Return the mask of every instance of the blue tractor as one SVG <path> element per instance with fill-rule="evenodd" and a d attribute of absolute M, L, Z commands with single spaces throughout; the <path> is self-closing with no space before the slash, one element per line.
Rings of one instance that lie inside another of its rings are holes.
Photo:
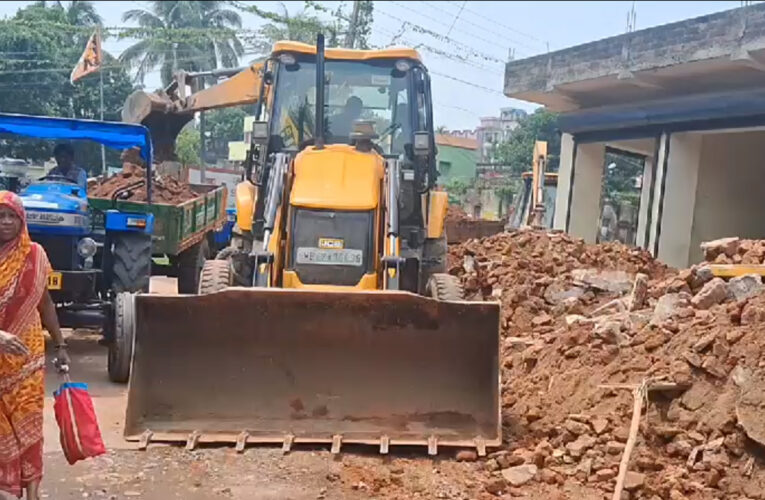
<path fill-rule="evenodd" d="M 25 187 L 11 181 L 6 184 L 18 187 L 25 208 L 30 237 L 45 249 L 53 269 L 48 278 L 48 288 L 55 303 L 62 327 L 100 329 L 109 348 L 108 369 L 110 379 L 116 382 L 127 382 L 132 354 L 132 301 L 134 292 L 148 292 L 151 272 L 153 215 L 149 213 L 126 213 L 115 210 L 106 210 L 102 213 L 91 213 L 86 194 L 80 186 L 61 176 L 48 176 L 31 182 Z M 148 169 L 146 179 L 147 203 L 151 203 L 151 180 L 152 148 L 148 130 L 141 125 L 8 114 L 0 113 L 0 133 L 52 140 L 90 140 L 118 149 L 139 148 Z M 103 219 L 102 229 L 94 230 L 93 220 L 97 217 Z"/>

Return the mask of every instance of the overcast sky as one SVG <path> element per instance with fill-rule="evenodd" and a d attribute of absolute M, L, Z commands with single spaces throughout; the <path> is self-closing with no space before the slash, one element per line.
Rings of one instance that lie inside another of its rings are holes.
<path fill-rule="evenodd" d="M 413 45 L 421 44 L 420 51 L 432 74 L 436 123 L 452 129 L 473 128 L 478 125 L 479 117 L 497 115 L 500 108 L 510 106 L 532 110 L 534 105 L 502 96 L 504 63 L 511 49 L 518 59 L 624 33 L 627 26 L 628 13 L 635 5 L 637 30 L 738 7 L 741 1 L 685 1 L 511 2 L 459 1 L 375 1 L 374 25 L 371 42 L 378 46 L 388 46 L 396 34 L 401 33 L 404 20 L 416 26 L 404 29 L 398 44 Z M 131 1 L 94 1 L 106 26 L 127 26 L 121 19 L 122 13 L 129 9 L 148 8 L 149 2 Z M 0 5 L 0 17 L 12 16 L 17 9 L 32 3 L 27 1 L 2 1 Z M 132 43 L 128 40 L 107 40 L 103 47 L 115 56 Z M 244 28 L 255 29 L 264 23 L 253 15 L 243 15 Z M 281 12 L 280 2 L 257 1 L 262 9 Z M 304 1 L 283 2 L 291 13 L 301 12 Z M 158 71 L 147 77 L 147 88 L 159 87 Z M 447 40 L 434 38 L 428 31 L 447 36 Z M 333 9 L 341 2 L 320 2 Z M 460 61 L 466 56 L 471 56 L 468 62 Z M 457 81 L 452 78 L 473 83 L 473 85 Z"/>

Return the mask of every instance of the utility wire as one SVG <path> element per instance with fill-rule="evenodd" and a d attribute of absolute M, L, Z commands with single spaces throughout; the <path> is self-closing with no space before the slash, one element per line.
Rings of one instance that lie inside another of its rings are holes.
<path fill-rule="evenodd" d="M 502 27 L 515 33 L 522 36 L 535 41 L 543 45 L 548 43 L 550 43 L 535 36 L 524 32 L 488 17 L 481 14 L 469 8 L 465 7 L 464 10 L 482 19 L 490 22 L 498 26 Z M 451 1 L 452 5 L 457 3 L 455 1 Z"/>
<path fill-rule="evenodd" d="M 522 47 L 528 50 L 528 52 L 524 51 L 522 52 L 515 50 L 520 53 L 529 55 L 540 50 L 538 47 L 529 44 L 508 35 L 507 31 L 501 32 L 489 28 L 486 23 L 479 24 L 471 20 L 465 16 L 460 17 L 461 24 L 467 24 L 473 26 L 482 33 L 498 37 L 499 38 L 491 41 L 494 46 L 498 40 L 503 40 L 509 45 Z M 442 5 L 438 5 L 433 2 L 423 1 L 421 3 L 434 10 L 439 9 L 449 12 L 449 11 L 444 10 Z M 457 28 L 457 30 L 475 36 L 474 34 L 463 29 Z M 543 45 L 540 41 L 539 45 Z"/>
<path fill-rule="evenodd" d="M 404 4 L 394 1 L 389 2 L 392 4 L 408 10 L 413 13 L 417 14 L 422 17 L 433 21 L 443 26 L 449 27 L 449 33 L 454 26 L 453 22 L 451 25 L 449 23 L 438 20 L 431 15 L 426 14 L 421 11 L 413 9 L 406 4 Z M 477 40 L 483 41 L 490 46 L 496 45 L 496 40 L 490 40 L 481 36 L 458 28 L 456 31 L 462 32 Z M 471 45 L 463 44 L 473 50 L 479 51 L 481 50 Z M 462 43 L 455 40 L 456 43 Z M 446 37 L 450 36 L 447 33 Z"/>
<path fill-rule="evenodd" d="M 459 10 L 453 20 L 446 34 L 447 38 L 449 36 L 455 24 L 459 18 L 467 2 L 467 0 L 463 0 Z"/>
<path fill-rule="evenodd" d="M 474 49 L 467 45 L 428 29 L 420 25 L 403 19 L 399 17 L 378 9 L 374 12 L 382 14 L 387 17 L 391 18 L 412 28 L 416 32 L 423 34 L 429 35 L 442 42 L 450 43 L 456 46 L 462 47 L 465 52 L 467 52 L 474 57 L 479 57 L 488 61 L 503 64 L 506 62 L 505 61 Z"/>
<path fill-rule="evenodd" d="M 394 33 L 386 29 L 378 28 L 378 30 L 390 35 L 394 35 L 394 38 L 399 40 L 417 50 L 421 49 L 441 58 L 447 59 L 476 68 L 495 75 L 504 76 L 501 72 L 493 70 L 485 66 L 481 65 L 470 59 L 459 55 L 450 53 L 440 49 L 436 48 L 424 43 L 417 43 L 411 40 L 402 37 L 400 33 Z"/>

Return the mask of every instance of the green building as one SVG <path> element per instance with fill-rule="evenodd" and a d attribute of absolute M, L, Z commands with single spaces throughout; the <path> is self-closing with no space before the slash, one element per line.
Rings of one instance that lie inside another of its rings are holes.
<path fill-rule="evenodd" d="M 438 169 L 440 173 L 439 180 L 439 185 L 446 185 L 455 180 L 472 181 L 476 178 L 476 165 L 479 159 L 478 142 L 474 139 L 453 136 L 442 134 L 436 135 Z"/>

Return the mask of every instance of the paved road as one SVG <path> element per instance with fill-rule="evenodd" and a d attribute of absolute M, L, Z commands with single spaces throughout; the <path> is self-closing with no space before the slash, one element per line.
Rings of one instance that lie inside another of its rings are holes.
<path fill-rule="evenodd" d="M 53 392 L 62 381 L 49 365 L 46 376 L 46 403 L 44 427 L 45 472 L 42 495 L 46 499 L 67 500 L 90 498 L 100 499 L 185 500 L 232 499 L 253 500 L 299 500 L 364 498 L 368 496 L 343 485 L 340 478 L 345 466 L 343 462 L 334 460 L 327 450 L 321 449 L 283 456 L 278 448 L 248 449 L 244 455 L 235 454 L 231 448 L 207 448 L 189 452 L 178 446 L 152 445 L 148 451 L 136 451 L 136 444 L 123 441 L 122 434 L 125 413 L 127 386 L 110 383 L 106 370 L 106 347 L 98 345 L 99 333 L 79 330 L 75 332 L 66 332 L 72 357 L 71 377 L 75 381 L 87 383 L 96 409 L 103 438 L 109 451 L 107 455 L 70 466 L 65 461 L 59 444 L 58 429 L 53 413 Z M 160 277 L 152 279 L 152 293 L 176 293 L 176 279 Z"/>

